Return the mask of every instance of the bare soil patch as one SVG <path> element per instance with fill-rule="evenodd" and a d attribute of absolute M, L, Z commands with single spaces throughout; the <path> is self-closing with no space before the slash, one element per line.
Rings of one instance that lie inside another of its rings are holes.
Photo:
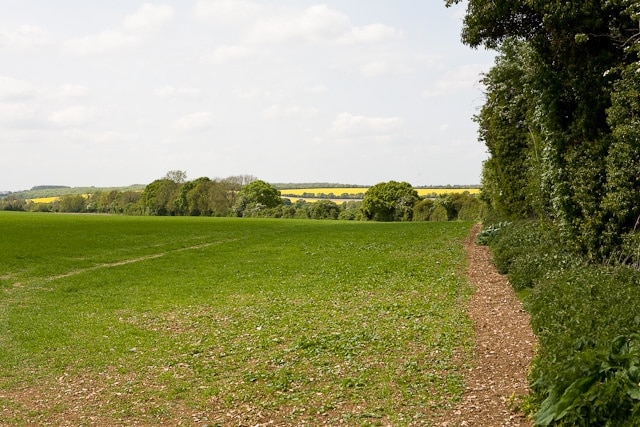
<path fill-rule="evenodd" d="M 482 226 L 476 225 L 472 230 L 465 243 L 467 255 L 467 275 L 475 291 L 468 305 L 469 314 L 474 324 L 475 334 L 475 348 L 470 367 L 465 375 L 466 389 L 460 404 L 444 417 L 441 426 L 524 427 L 533 426 L 533 422 L 518 410 L 518 403 L 528 392 L 527 372 L 534 353 L 536 338 L 531 329 L 529 317 L 505 276 L 498 273 L 492 263 L 489 248 L 475 244 L 476 237 Z"/>

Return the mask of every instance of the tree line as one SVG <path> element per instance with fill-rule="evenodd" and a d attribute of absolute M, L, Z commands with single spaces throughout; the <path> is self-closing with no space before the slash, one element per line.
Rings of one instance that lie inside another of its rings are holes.
<path fill-rule="evenodd" d="M 310 202 L 300 199 L 294 200 L 283 196 L 276 186 L 249 175 L 236 176 L 223 179 L 213 179 L 202 177 L 188 181 L 184 171 L 170 171 L 165 176 L 150 183 L 142 191 L 126 190 L 97 191 L 90 194 L 66 194 L 49 203 L 34 203 L 11 195 L 0 200 L 0 210 L 24 210 L 46 212 L 92 213 L 161 216 L 196 216 L 325 219 L 391 221 L 425 221 L 478 220 L 484 216 L 484 203 L 468 192 L 447 194 L 434 198 L 421 198 L 409 183 L 392 181 L 377 184 L 364 193 L 362 200 L 350 200 L 339 203 L 327 199 Z"/>

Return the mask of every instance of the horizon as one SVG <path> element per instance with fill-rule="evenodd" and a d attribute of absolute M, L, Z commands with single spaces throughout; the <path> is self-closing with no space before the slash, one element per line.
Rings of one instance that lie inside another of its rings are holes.
<path fill-rule="evenodd" d="M 94 188 L 98 190 L 105 189 L 122 189 L 139 186 L 146 186 L 151 183 L 136 183 L 122 186 L 102 186 L 86 185 L 72 186 L 56 184 L 43 184 L 35 185 L 27 189 L 16 189 L 14 190 L 0 189 L 0 195 L 9 194 L 13 194 L 32 191 L 50 190 L 61 189 L 87 189 Z M 298 186 L 302 185 L 305 187 L 298 187 L 304 189 L 321 188 L 325 185 L 335 186 L 335 188 L 368 188 L 379 183 L 371 184 L 349 184 L 325 181 L 319 182 L 267 182 L 275 186 L 294 185 Z M 481 184 L 471 184 L 467 183 L 461 184 L 438 184 L 431 185 L 427 184 L 421 185 L 409 184 L 414 188 L 469 188 L 481 187 Z M 39 187 L 52 187 L 50 188 L 37 188 Z M 284 188 L 288 190 L 293 188 Z"/>

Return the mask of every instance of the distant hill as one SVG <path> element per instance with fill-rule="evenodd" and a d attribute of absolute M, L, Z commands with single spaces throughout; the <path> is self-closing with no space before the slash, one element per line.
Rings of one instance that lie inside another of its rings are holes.
<path fill-rule="evenodd" d="M 32 187 L 30 191 L 49 190 L 54 190 L 70 188 L 69 186 L 53 185 L 42 185 L 40 186 L 36 186 Z"/>
<path fill-rule="evenodd" d="M 131 186 L 121 187 L 78 187 L 56 186 L 50 186 L 46 185 L 33 187 L 31 190 L 11 193 L 15 197 L 23 199 L 31 199 L 53 197 L 57 197 L 66 195 L 81 194 L 92 194 L 98 192 L 106 192 L 114 190 L 119 191 L 142 191 L 147 186 L 143 184 L 136 184 Z"/>

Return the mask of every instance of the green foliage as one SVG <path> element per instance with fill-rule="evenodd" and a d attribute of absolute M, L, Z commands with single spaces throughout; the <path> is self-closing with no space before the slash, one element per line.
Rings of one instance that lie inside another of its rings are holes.
<path fill-rule="evenodd" d="M 262 216 L 261 211 L 272 209 L 282 204 L 280 191 L 274 186 L 261 180 L 256 180 L 242 187 L 238 195 L 238 200 L 236 204 L 236 211 L 239 216 Z"/>
<path fill-rule="evenodd" d="M 73 213 L 77 213 L 86 212 L 87 202 L 86 198 L 82 195 L 66 195 L 61 197 L 58 203 L 58 209 L 60 212 Z"/>
<path fill-rule="evenodd" d="M 313 203 L 310 210 L 310 219 L 337 219 L 340 213 L 340 209 L 338 205 L 334 202 L 330 200 L 320 200 L 320 201 Z"/>
<path fill-rule="evenodd" d="M 530 151 L 535 142 L 531 137 L 527 122 L 530 106 L 529 81 L 535 61 L 533 53 L 527 44 L 509 38 L 502 46 L 493 68 L 486 74 L 482 80 L 487 89 L 487 99 L 480 112 L 475 119 L 479 126 L 479 139 L 486 144 L 491 157 L 483 164 L 483 195 L 489 202 L 490 208 L 508 217 L 525 218 L 532 215 L 533 208 L 531 204 L 528 184 L 534 171 L 530 169 L 527 160 Z"/>
<path fill-rule="evenodd" d="M 406 182 L 389 181 L 384 183 L 379 183 L 368 189 L 362 202 L 361 208 L 364 216 L 369 220 L 380 221 L 411 221 L 413 218 L 413 210 L 414 206 L 420 199 L 416 190 L 412 188 L 410 184 Z"/>
<path fill-rule="evenodd" d="M 640 272 L 624 267 L 615 268 L 590 265 L 561 238 L 561 231 L 552 225 L 530 221 L 498 224 L 488 228 L 488 237 L 496 265 L 501 271 L 507 273 L 514 288 L 533 287 L 527 298 L 527 307 L 531 314 L 531 323 L 539 342 L 539 349 L 533 362 L 530 377 L 532 392 L 529 402 L 534 409 L 536 424 L 546 426 L 589 426 L 593 425 L 634 426 L 640 411 L 640 337 L 637 333 L 640 323 L 640 317 L 634 308 L 640 304 Z"/>
<path fill-rule="evenodd" d="M 446 207 L 440 204 L 441 205 L 435 205 L 432 210 L 430 215 L 429 217 L 429 221 L 440 222 L 448 221 L 448 215 Z"/>
<path fill-rule="evenodd" d="M 572 240 L 588 258 L 599 261 L 613 259 L 636 263 L 638 250 L 630 247 L 639 239 L 633 236 L 639 216 L 637 176 L 638 105 L 640 82 L 637 71 L 637 34 L 639 14 L 636 1 L 583 2 L 480 0 L 470 0 L 468 6 L 462 37 L 465 43 L 476 47 L 481 45 L 499 50 L 496 63 L 483 79 L 487 91 L 485 104 L 477 118 L 480 139 L 487 145 L 490 156 L 483 167 L 483 196 L 490 208 L 509 218 L 551 218 L 561 227 L 564 238 Z M 448 0 L 448 6 L 459 1 Z"/>
<path fill-rule="evenodd" d="M 141 197 L 141 202 L 145 210 L 145 213 L 149 215 L 156 215 L 160 216 L 171 215 L 175 214 L 175 203 L 180 187 L 175 181 L 165 178 L 154 181 L 145 187 Z"/>
<path fill-rule="evenodd" d="M 511 222 L 500 222 L 493 224 L 488 225 L 484 227 L 478 235 L 476 239 L 476 243 L 480 245 L 489 245 L 503 228 L 508 226 Z"/>
<path fill-rule="evenodd" d="M 613 426 L 634 426 L 640 411 L 640 337 L 637 333 L 640 323 L 640 316 L 632 308 L 640 304 L 640 275 L 635 271 L 622 267 L 611 269 L 600 267 L 581 268 L 554 272 L 537 284 L 531 295 L 532 325 L 539 339 L 540 347 L 531 372 L 533 399 L 540 407 L 534 418 L 539 425 L 570 426 L 608 425 Z"/>
<path fill-rule="evenodd" d="M 586 264 L 578 253 L 563 242 L 558 229 L 550 224 L 546 224 L 533 221 L 519 221 L 507 224 L 502 224 L 489 243 L 492 249 L 494 263 L 498 271 L 503 274 L 508 274 L 510 282 L 515 289 L 519 290 L 532 287 L 549 272 L 578 266 Z"/>
<path fill-rule="evenodd" d="M 13 211 L 21 211 L 25 210 L 27 204 L 24 199 L 21 199 L 14 195 L 10 195 L 1 199 L 0 200 L 0 210 Z"/>
<path fill-rule="evenodd" d="M 413 221 L 429 221 L 432 211 L 434 207 L 434 201 L 429 198 L 425 198 L 415 203 L 413 211 Z"/>
<path fill-rule="evenodd" d="M 619 248 L 618 252 L 613 250 L 612 256 L 620 261 L 630 262 L 637 266 L 640 265 L 640 258 L 637 228 L 640 215 L 640 76 L 638 63 L 633 63 L 624 69 L 620 80 L 615 83 L 612 95 L 612 105 L 608 112 L 608 118 L 612 131 L 614 140 L 611 146 L 606 165 L 607 173 L 606 193 L 603 204 L 606 230 L 604 234 L 605 243 L 608 247 Z"/>

